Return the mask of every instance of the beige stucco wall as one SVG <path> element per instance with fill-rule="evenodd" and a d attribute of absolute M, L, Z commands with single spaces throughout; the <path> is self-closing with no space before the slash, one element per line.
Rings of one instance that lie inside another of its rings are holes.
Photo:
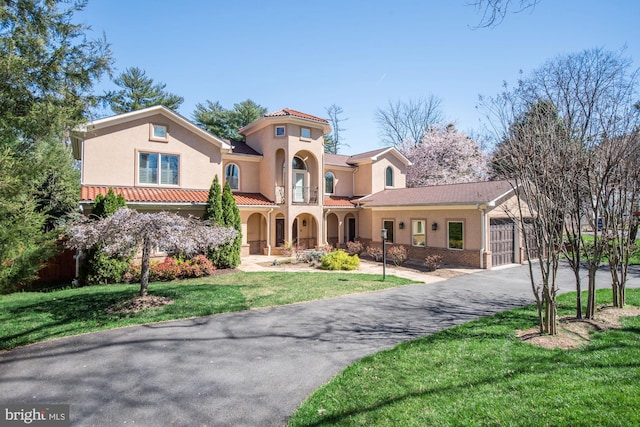
<path fill-rule="evenodd" d="M 208 189 L 215 174 L 221 175 L 221 152 L 219 148 L 165 117 L 157 115 L 127 123 L 88 133 L 83 144 L 82 184 L 89 185 L 135 186 L 149 187 L 151 184 L 137 184 L 138 152 L 147 152 L 176 155 L 180 155 L 179 172 L 179 188 Z M 150 123 L 168 126 L 168 142 L 160 142 L 150 140 Z"/>
<path fill-rule="evenodd" d="M 331 195 L 343 197 L 352 197 L 354 194 L 354 185 L 353 181 L 354 173 L 351 169 L 346 170 L 343 168 L 337 167 L 330 165 L 326 165 L 324 168 L 325 173 L 323 175 L 323 189 L 326 195 L 326 190 L 324 187 L 324 177 L 328 171 L 334 175 L 334 193 Z"/>
<path fill-rule="evenodd" d="M 261 181 L 260 175 L 261 169 L 261 161 L 243 160 L 235 156 L 234 158 L 224 159 L 222 167 L 223 175 L 220 179 L 224 179 L 225 170 L 227 165 L 233 163 L 239 168 L 239 187 L 236 191 L 250 193 L 260 193 Z"/>
<path fill-rule="evenodd" d="M 453 208 L 441 210 L 395 210 L 371 211 L 370 236 L 362 236 L 380 242 L 380 232 L 384 220 L 394 220 L 394 243 L 412 246 L 411 220 L 425 220 L 426 230 L 426 246 L 430 247 L 447 248 L 448 244 L 448 237 L 447 225 L 449 221 L 463 221 L 464 245 L 464 250 L 480 250 L 482 242 L 481 212 L 476 209 L 457 209 Z M 434 222 L 438 224 L 438 230 L 431 230 Z M 404 228 L 400 229 L 400 222 L 404 222 Z"/>

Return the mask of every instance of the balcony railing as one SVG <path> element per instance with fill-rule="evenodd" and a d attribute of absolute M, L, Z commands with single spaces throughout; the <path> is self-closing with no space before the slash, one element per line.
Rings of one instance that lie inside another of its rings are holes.
<path fill-rule="evenodd" d="M 293 204 L 318 204 L 318 186 L 309 186 L 305 187 L 299 186 L 293 186 L 291 192 L 291 200 Z M 276 204 L 285 204 L 287 199 L 285 188 L 284 186 L 276 186 Z"/>

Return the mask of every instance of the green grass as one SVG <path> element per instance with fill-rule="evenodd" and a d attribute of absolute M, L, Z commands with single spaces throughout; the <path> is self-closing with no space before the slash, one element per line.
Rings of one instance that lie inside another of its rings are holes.
<path fill-rule="evenodd" d="M 629 260 L 629 265 L 640 265 L 640 249 L 637 249 L 631 253 Z M 593 243 L 594 237 L 590 235 L 583 235 L 583 240 L 584 238 L 585 243 Z M 640 239 L 636 239 L 635 244 L 636 248 L 640 248 Z M 608 258 L 604 255 L 603 256 L 601 262 L 606 263 L 608 262 Z"/>
<path fill-rule="evenodd" d="M 392 349 L 365 358 L 349 367 L 308 398 L 289 421 L 290 426 L 602 426 L 640 425 L 640 338 L 640 317 L 623 319 L 623 328 L 596 333 L 588 346 L 578 350 L 547 350 L 524 343 L 515 338 L 516 330 L 529 328 L 536 325 L 535 309 L 528 307 L 477 320 L 427 337 L 402 344 Z M 571 314 L 576 294 L 559 296 L 561 314 Z M 640 290 L 628 289 L 627 300 L 630 305 L 640 305 Z M 610 301 L 611 290 L 601 290 L 597 297 L 599 302 Z"/>
<path fill-rule="evenodd" d="M 202 316 L 328 298 L 348 294 L 383 289 L 413 283 L 409 280 L 388 276 L 385 282 L 377 275 L 329 273 L 238 272 L 218 276 L 167 283 L 152 283 L 149 287 L 149 294 L 168 297 L 174 300 L 173 304 L 128 315 L 107 313 L 106 309 L 110 306 L 127 300 L 138 294 L 139 285 L 119 285 L 97 286 L 53 291 L 48 293 L 26 292 L 0 296 L 0 350 L 7 350 L 19 346 L 54 338 L 131 325 Z"/>

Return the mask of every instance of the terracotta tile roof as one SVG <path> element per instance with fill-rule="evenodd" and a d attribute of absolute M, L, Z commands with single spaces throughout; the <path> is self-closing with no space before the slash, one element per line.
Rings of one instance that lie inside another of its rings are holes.
<path fill-rule="evenodd" d="M 385 190 L 363 198 L 359 200 L 362 205 L 368 207 L 399 206 L 455 205 L 483 204 L 497 200 L 511 191 L 513 186 L 507 181 L 489 181 L 483 182 L 442 185 L 414 188 L 392 189 Z"/>
<path fill-rule="evenodd" d="M 354 207 L 355 203 L 350 200 L 352 199 L 348 197 L 330 196 L 324 198 L 323 205 L 326 207 Z"/>
<path fill-rule="evenodd" d="M 205 204 L 207 200 L 209 191 L 205 190 L 158 188 L 124 187 L 92 186 L 83 186 L 81 188 L 81 202 L 92 202 L 98 194 L 106 195 L 109 189 L 112 188 L 116 194 L 121 194 L 128 203 L 156 203 L 161 204 L 182 203 Z M 256 205 L 265 206 L 276 205 L 260 193 L 233 193 L 234 198 L 238 206 Z"/>
<path fill-rule="evenodd" d="M 329 124 L 328 120 L 314 116 L 288 108 L 283 109 L 265 114 L 264 117 L 277 117 L 290 116 L 310 120 L 326 124 Z"/>

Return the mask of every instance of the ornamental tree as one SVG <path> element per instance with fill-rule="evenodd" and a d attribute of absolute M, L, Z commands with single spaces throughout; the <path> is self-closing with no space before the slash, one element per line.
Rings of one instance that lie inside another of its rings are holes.
<path fill-rule="evenodd" d="M 204 253 L 210 248 L 214 248 L 233 240 L 237 232 L 231 228 L 216 226 L 210 226 L 206 223 L 192 217 L 186 218 L 173 213 L 166 212 L 150 213 L 142 213 L 126 208 L 122 208 L 113 215 L 98 221 L 91 221 L 84 219 L 69 228 L 69 239 L 67 245 L 76 249 L 86 250 L 99 246 L 104 253 L 119 256 L 142 250 L 140 296 L 147 296 L 150 260 L 152 248 L 158 247 L 188 256 Z"/>

